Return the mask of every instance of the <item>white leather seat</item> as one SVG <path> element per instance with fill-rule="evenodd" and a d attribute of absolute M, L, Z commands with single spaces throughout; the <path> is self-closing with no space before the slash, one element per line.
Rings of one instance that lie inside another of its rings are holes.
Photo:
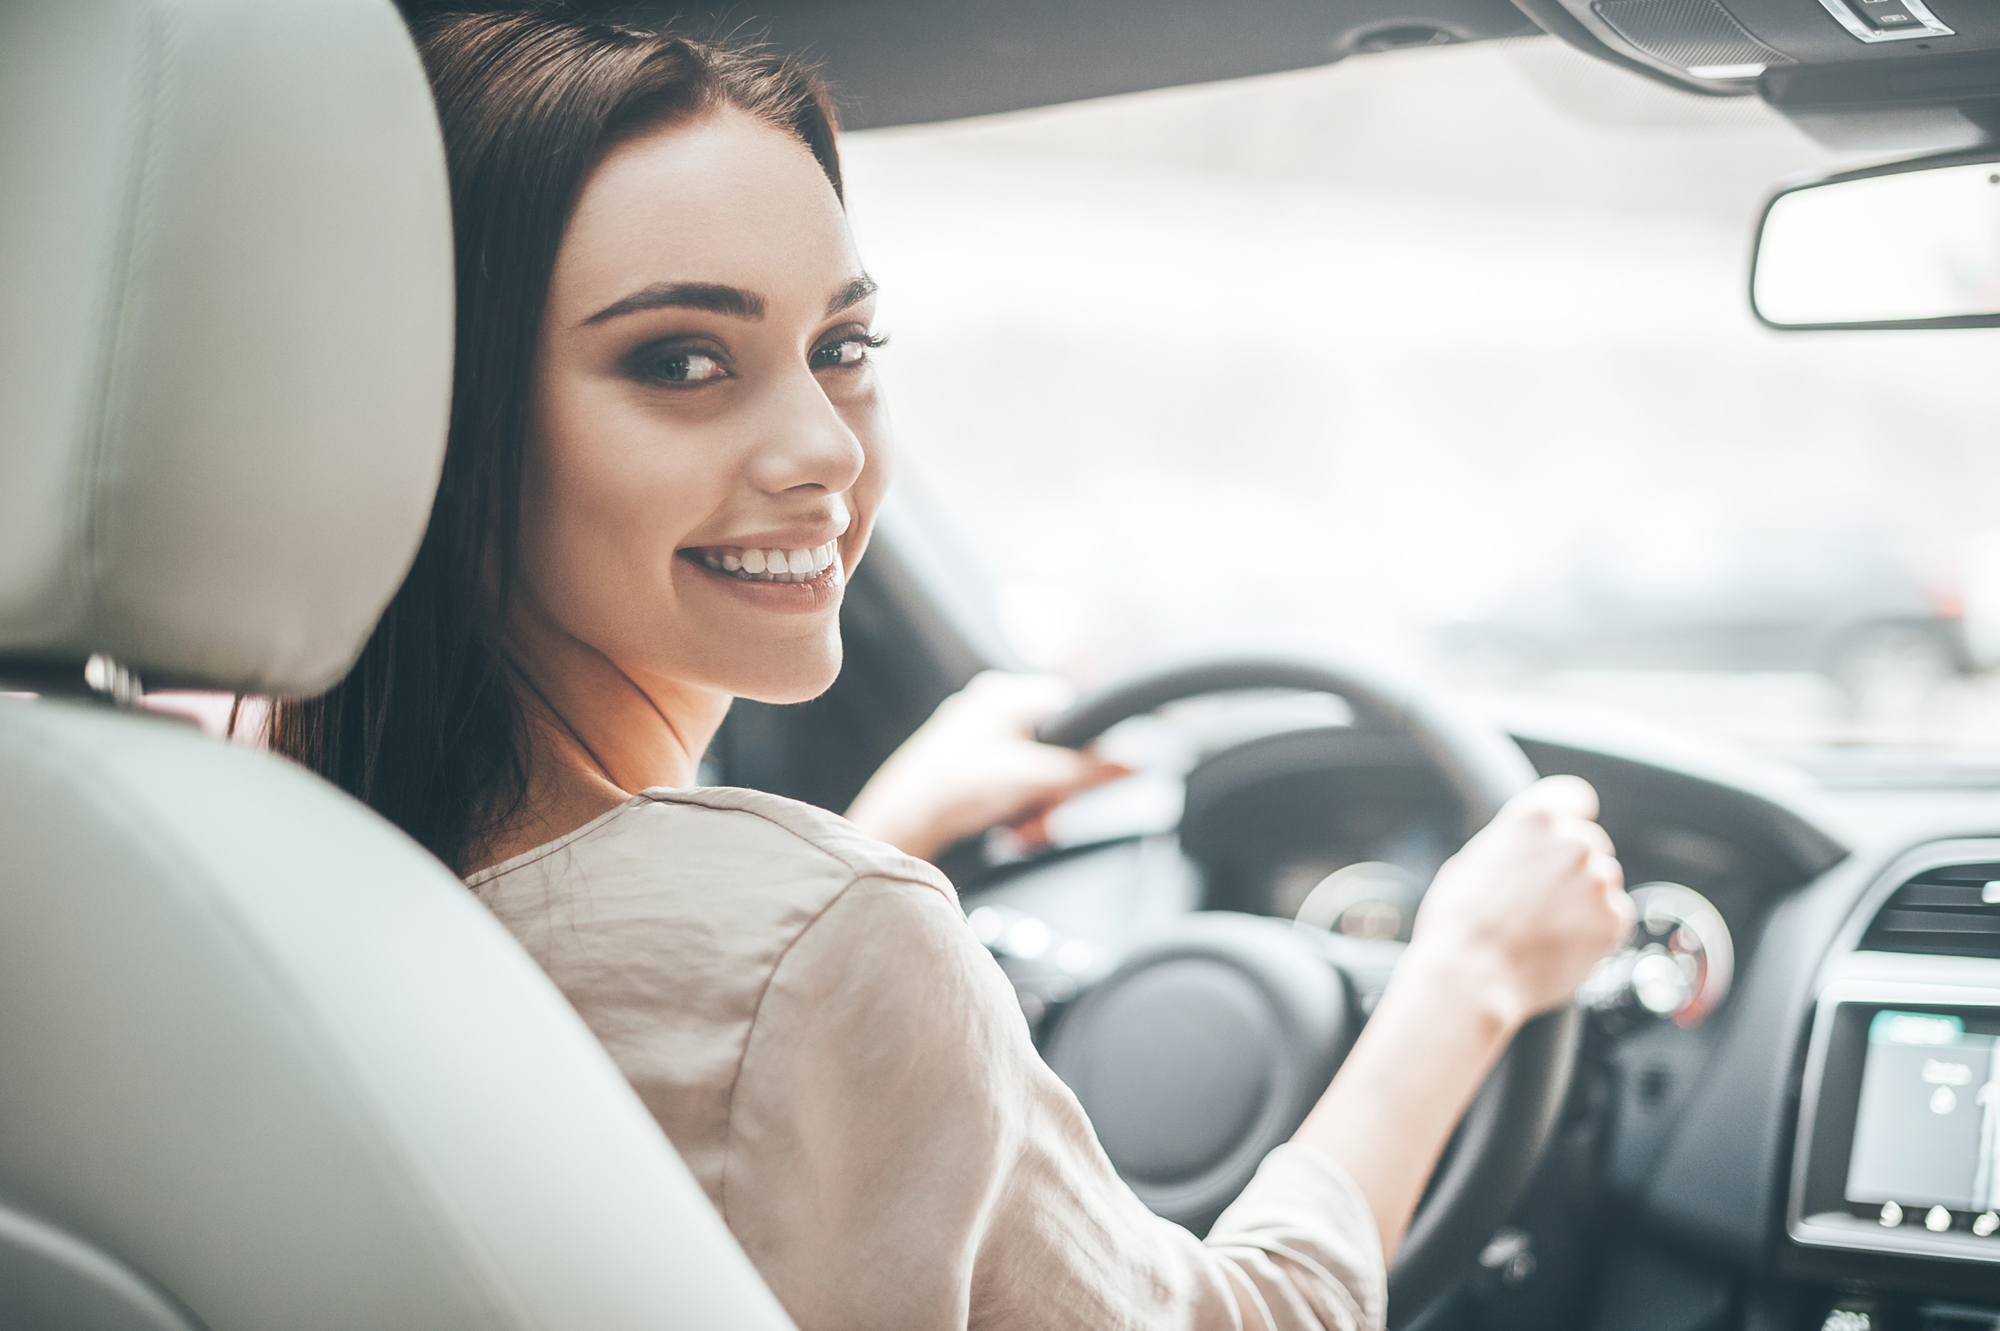
<path fill-rule="evenodd" d="M 536 967 L 447 871 L 363 807 L 290 765 L 89 695 L 83 661 L 102 653 L 146 679 L 300 694 L 341 674 L 414 553 L 441 458 L 451 338 L 450 243 L 441 149 L 417 57 L 388 0 L 5 0 L 0 3 L 0 679 L 42 689 L 42 700 L 0 699 L 0 1327 L 273 1331 L 280 1328 L 781 1328 L 790 1325 L 616 1068 Z"/>

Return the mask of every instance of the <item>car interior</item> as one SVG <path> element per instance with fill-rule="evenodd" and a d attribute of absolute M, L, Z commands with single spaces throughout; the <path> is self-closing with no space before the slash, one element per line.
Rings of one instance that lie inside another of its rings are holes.
<path fill-rule="evenodd" d="M 357 802 L 279 759 L 138 706 L 151 691 L 308 696 L 339 679 L 410 562 L 436 489 L 451 382 L 451 236 L 442 147 L 409 25 L 469 5 L 390 0 L 5 0 L 0 23 L 0 848 L 0 1327 L 228 1331 L 284 1327 L 784 1328 L 792 1325 L 601 1046 L 525 953 L 443 866 Z M 1083 1102 L 1113 1163 L 1152 1210 L 1202 1233 L 1325 1087 L 1395 967 L 1431 872 L 1509 797 L 1543 774 L 1577 774 L 1598 788 L 1639 922 L 1570 1006 L 1527 1027 L 1466 1115 L 1390 1273 L 1390 1325 L 1444 1331 L 1964 1331 L 2000 1327 L 2000 765 L 1971 750 L 1826 743 L 1796 762 L 1666 723 L 1230 627 L 1116 660 L 1039 733 L 1050 744 L 1103 744 L 1135 773 L 1056 812 L 1046 842 L 994 831 L 942 856 L 974 930 L 1012 982 L 1042 1055 Z M 820 64 L 864 155 L 936 128 L 1348 66 L 1407 81 L 1460 48 L 1551 52 L 1682 107 L 1751 109 L 1831 154 L 1831 169 L 1765 184 L 1763 213 L 1743 216 L 1734 316 L 1865 379 L 1843 348 L 1957 338 L 1990 451 L 2000 329 L 2000 9 L 1982 0 L 1010 0 L 972 7 L 892 0 L 677 5 L 574 0 L 570 12 L 695 35 L 748 32 Z M 706 776 L 839 810 L 936 705 L 983 669 L 1045 667 L 966 555 L 967 527 L 917 466 L 889 509 L 841 611 L 846 665 L 824 697 L 790 708 L 738 701 L 708 758 Z M 1991 657 L 1911 581 L 1870 657 L 1840 622 L 1783 668 L 1840 680 L 1887 653 L 1977 681 Z"/>

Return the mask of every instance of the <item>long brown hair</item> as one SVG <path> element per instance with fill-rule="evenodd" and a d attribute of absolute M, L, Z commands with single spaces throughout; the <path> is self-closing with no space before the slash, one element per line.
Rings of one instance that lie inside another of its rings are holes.
<path fill-rule="evenodd" d="M 840 193 L 835 117 L 825 87 L 807 67 L 757 49 L 705 43 L 547 14 L 505 13 L 438 17 L 422 26 L 418 43 L 435 92 L 449 168 L 456 246 L 457 316 L 455 379 L 447 448 L 438 498 L 413 567 L 347 677 L 319 698 L 278 703 L 271 718 L 271 746 L 364 800 L 460 873 L 479 844 L 519 814 L 529 778 L 519 683 L 497 628 L 514 568 L 536 338 L 562 233 L 587 174 L 609 148 L 649 130 L 727 104 L 802 140 Z"/>

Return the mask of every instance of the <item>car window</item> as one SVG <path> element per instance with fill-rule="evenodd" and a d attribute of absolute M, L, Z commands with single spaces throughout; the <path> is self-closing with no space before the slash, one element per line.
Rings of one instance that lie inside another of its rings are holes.
<path fill-rule="evenodd" d="M 1676 93 L 1540 40 L 1390 53 L 1316 70 L 950 124 L 855 134 L 846 141 L 851 205 L 894 343 L 883 360 L 906 461 L 982 559 L 1001 624 L 1023 658 L 1092 683 L 1159 656 L 1249 642 L 1323 641 L 1486 689 L 1554 691 L 1761 743 L 2000 744 L 2000 706 L 1982 668 L 2000 654 L 1999 332 L 1780 334 L 1757 325 L 1745 300 L 1749 240 L 1762 199 L 1785 176 L 1848 164 L 1752 99 L 1717 102 Z M 1855 237 L 1857 264 L 1893 237 Z"/>

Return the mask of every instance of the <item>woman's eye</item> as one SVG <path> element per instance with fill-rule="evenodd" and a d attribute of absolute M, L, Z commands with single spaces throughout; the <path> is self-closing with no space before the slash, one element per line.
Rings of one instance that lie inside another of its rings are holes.
<path fill-rule="evenodd" d="M 886 337 L 856 332 L 820 346 L 812 354 L 811 363 L 812 369 L 849 368 L 858 366 L 867 362 L 871 350 L 878 348 L 886 343 Z"/>
<path fill-rule="evenodd" d="M 643 349 L 632 361 L 632 367 L 641 376 L 658 382 L 676 384 L 697 384 L 715 381 L 727 377 L 727 372 L 719 356 L 697 348 L 668 345 Z"/>

